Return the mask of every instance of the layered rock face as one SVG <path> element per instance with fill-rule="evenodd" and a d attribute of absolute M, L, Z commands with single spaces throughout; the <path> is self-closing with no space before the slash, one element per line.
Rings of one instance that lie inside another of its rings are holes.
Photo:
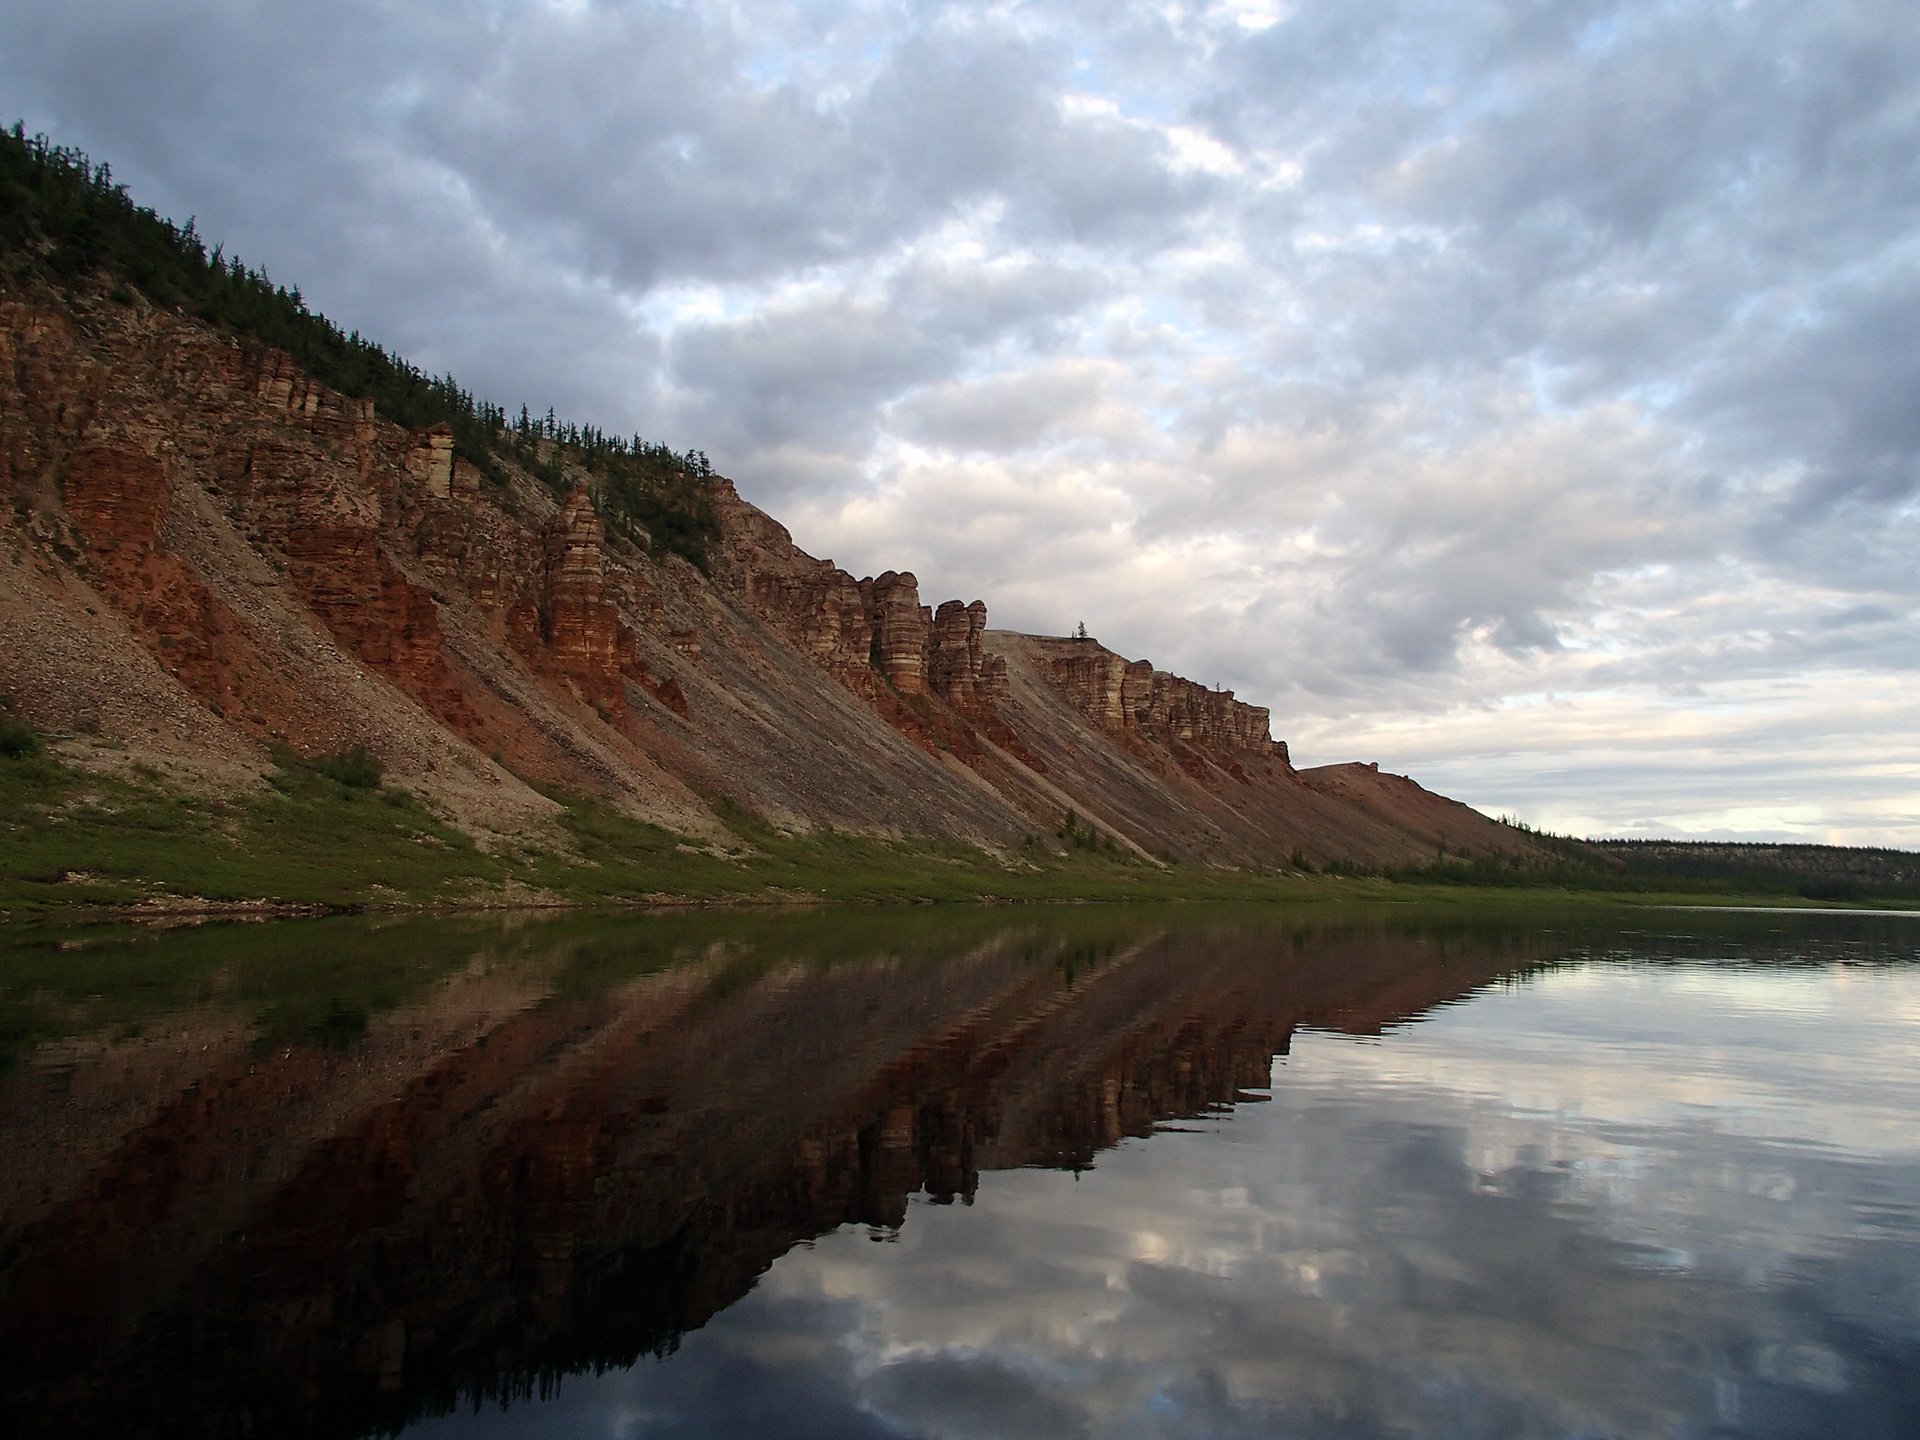
<path fill-rule="evenodd" d="M 928 653 L 932 624 L 932 610 L 920 603 L 915 575 L 888 571 L 879 576 L 861 580 L 858 585 L 871 635 L 870 652 L 872 663 L 901 696 L 925 695 L 928 688 Z"/>
<path fill-rule="evenodd" d="M 799 552 L 787 531 L 741 500 L 730 484 L 721 480 L 719 494 L 727 563 L 721 580 L 741 593 L 756 610 L 856 692 L 872 695 L 876 676 L 901 698 L 937 697 L 959 711 L 980 714 L 1007 693 L 1006 662 L 985 651 L 986 608 L 983 602 L 946 601 L 936 610 L 922 603 L 915 574 L 891 570 L 856 581 L 847 571 Z"/>
<path fill-rule="evenodd" d="M 284 551 L 311 607 L 340 639 L 370 665 L 400 681 L 403 687 L 420 696 L 451 689 L 444 661 L 438 611 L 430 596 L 406 580 L 382 549 L 376 532 L 370 527 L 351 525 L 313 525 L 291 531 L 283 540 Z"/>
<path fill-rule="evenodd" d="M 90 444 L 67 457 L 64 486 L 68 517 L 87 546 L 93 581 L 164 657 L 176 676 L 202 699 L 220 711 L 251 717 L 283 687 L 259 664 L 259 636 L 207 587 L 191 567 L 166 549 L 162 532 L 173 491 L 160 458 L 136 449 Z"/>
<path fill-rule="evenodd" d="M 857 586 L 850 576 L 824 561 L 811 573 L 755 576 L 752 597 L 757 609 L 791 635 L 820 664 L 843 675 L 861 673 L 870 662 L 872 630 Z"/>
<path fill-rule="evenodd" d="M 1155 668 L 1149 661 L 1129 661 L 1091 640 L 1069 640 L 1050 644 L 1047 677 L 1077 710 L 1109 733 L 1167 742 L 1177 741 L 1224 751 L 1236 751 L 1286 760 L 1286 746 L 1271 739 L 1269 709 L 1239 702 L 1230 690 L 1214 690 Z"/>
<path fill-rule="evenodd" d="M 444 499 L 451 497 L 452 473 L 455 459 L 453 435 L 450 426 L 435 426 L 420 435 L 406 458 L 408 473 L 427 496 Z"/>
<path fill-rule="evenodd" d="M 960 712 L 974 714 L 992 710 L 996 702 L 1009 697 L 1009 679 L 1005 658 L 986 653 L 984 642 L 987 618 L 986 606 L 979 600 L 966 604 L 953 599 L 942 603 L 935 614 L 929 642 L 928 673 L 930 686 Z"/>
<path fill-rule="evenodd" d="M 633 656 L 633 641 L 608 593 L 603 525 L 584 489 L 575 489 L 548 531 L 542 615 L 543 650 L 535 653 L 603 715 L 616 718 L 625 714 L 623 671 Z"/>
<path fill-rule="evenodd" d="M 1295 854 L 1383 863 L 1504 850 L 1519 842 L 1472 811 L 1296 777 L 1263 709 L 1083 640 L 989 633 L 984 602 L 923 604 L 915 575 L 891 569 L 863 580 L 798 548 L 787 531 L 717 476 L 701 483 L 719 531 L 701 566 L 650 551 L 630 523 L 608 535 L 585 457 L 548 443 L 534 475 L 501 446 L 482 479 L 445 426 L 410 432 L 305 375 L 288 359 L 146 304 L 10 290 L 0 281 L 0 637 L 0 689 L 42 728 L 76 730 L 100 713 L 123 743 L 155 732 L 139 701 L 74 703 L 45 679 L 104 673 L 98 657 L 151 681 L 179 719 L 170 734 L 221 731 L 222 755 L 259 755 L 275 739 L 316 751 L 369 743 L 407 783 L 490 825 L 494 791 L 517 794 L 518 816 L 552 810 L 541 789 L 592 793 L 680 833 L 723 834 L 718 796 L 791 829 L 822 825 L 880 834 L 937 833 L 998 846 L 1058 833 L 1066 812 L 1132 854 L 1273 865 Z"/>
<path fill-rule="evenodd" d="M 539 783 L 639 796 L 662 790 L 640 756 L 615 754 L 532 705 L 580 703 L 617 725 L 626 715 L 625 678 L 634 650 L 609 593 L 604 537 L 585 497 L 555 504 L 532 490 L 482 497 L 478 472 L 456 455 L 446 426 L 411 433 L 378 417 L 371 401 L 332 392 L 273 350 L 249 350 L 205 329 L 142 307 L 95 306 L 74 316 L 0 295 L 0 392 L 0 447 L 10 501 L 2 526 L 38 509 L 33 532 L 54 539 L 65 522 L 82 548 L 74 567 L 142 636 L 153 661 L 212 711 L 207 721 L 313 752 L 369 743 L 402 769 L 439 766 L 449 744 L 469 751 L 456 768 L 469 777 L 504 759 Z M 0 661 L 0 688 L 32 697 L 33 659 Z M 389 690 L 352 683 L 356 668 L 380 676 L 420 709 L 410 712 Z M 43 724 L 102 706 L 39 702 Z M 468 630 L 463 660 L 446 629 L 452 615 Z M 22 593 L 17 623 L 32 626 L 34 601 Z M 57 596 L 57 566 L 41 565 L 42 582 Z M 544 805 L 532 792 L 517 791 L 516 810 Z M 12 607 L 0 604 L 0 629 L 12 633 Z M 667 709 L 686 698 L 663 680 Z M 70 656 L 81 639 L 51 636 Z M 342 663 L 313 664 L 331 645 Z M 685 801 L 667 797 L 685 825 Z M 498 770 L 475 783 L 501 786 Z"/>
<path fill-rule="evenodd" d="M 785 528 L 740 498 L 730 481 L 717 480 L 713 496 L 724 534 L 717 577 L 817 663 L 842 678 L 864 675 L 871 665 L 872 626 L 858 583 L 844 570 L 800 551 Z"/>
<path fill-rule="evenodd" d="M 417 437 L 377 421 L 369 400 L 341 396 L 317 384 L 276 351 L 251 356 L 232 347 L 206 347 L 193 358 L 213 372 L 202 379 L 212 396 L 230 394 L 222 425 L 201 432 L 188 462 L 213 481 L 209 488 L 228 502 L 229 514 L 279 557 L 310 611 L 358 659 L 391 680 L 445 723 L 470 728 L 473 713 L 446 663 L 439 610 L 431 595 L 399 569 L 388 543 L 388 532 L 397 517 L 405 480 L 449 483 L 452 435 L 436 431 Z M 279 416 L 279 424 L 267 424 L 231 390 L 250 390 L 260 409 Z M 443 469 L 419 460 L 437 453 L 447 462 Z"/>

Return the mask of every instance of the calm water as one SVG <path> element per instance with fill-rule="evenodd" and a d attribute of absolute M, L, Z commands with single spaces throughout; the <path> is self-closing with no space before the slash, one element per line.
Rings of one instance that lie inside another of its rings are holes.
<path fill-rule="evenodd" d="M 1920 917 L 1640 913 L 1496 922 L 1407 911 L 1237 912 L 1160 908 L 223 927 L 161 936 L 14 937 L 0 948 L 0 1408 L 16 1435 L 527 1436 L 1920 1436 Z"/>

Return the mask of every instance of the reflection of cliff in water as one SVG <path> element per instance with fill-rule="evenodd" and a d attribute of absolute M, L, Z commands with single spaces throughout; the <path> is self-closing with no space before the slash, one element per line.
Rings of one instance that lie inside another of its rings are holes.
<path fill-rule="evenodd" d="M 9 1410 L 34 1433 L 355 1434 L 480 1397 L 543 1389 L 558 1375 L 662 1352 L 744 1292 L 792 1244 L 850 1221 L 884 1230 L 904 1222 L 909 1194 L 969 1198 L 982 1171 L 1021 1165 L 1083 1166 L 1118 1139 L 1219 1108 L 1262 1086 L 1297 1024 L 1374 1030 L 1564 951 L 1565 940 L 1513 932 L 1498 938 L 1366 922 L 1307 931 L 1270 920 L 1179 921 L 1027 917 L 954 936 L 901 919 L 885 952 L 829 964 L 755 937 L 750 925 L 708 936 L 672 966 L 622 975 L 618 931 L 599 933 L 587 967 L 472 959 L 338 1044 L 260 1042 L 210 1002 L 145 1022 L 137 1038 L 50 1046 L 0 1086 L 0 1143 L 33 1161 L 4 1191 L 0 1350 Z"/>

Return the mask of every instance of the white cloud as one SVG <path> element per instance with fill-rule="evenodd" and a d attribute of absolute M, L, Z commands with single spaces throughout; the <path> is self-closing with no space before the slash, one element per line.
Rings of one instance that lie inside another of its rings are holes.
<path fill-rule="evenodd" d="M 1874 0 L 1549 6 L 1042 0 L 1020 6 L 516 4 L 432 11 L 353 4 L 318 13 L 240 0 L 128 10 L 102 0 L 20 0 L 0 16 L 0 82 L 26 122 L 109 158 L 138 195 L 294 281 L 326 312 L 495 397 L 702 449 L 814 547 L 859 570 L 911 567 L 1017 625 L 1088 624 L 1111 643 L 1274 706 L 1277 730 L 1317 757 L 1372 756 L 1481 803 L 1608 828 L 1728 828 L 1914 842 L 1920 770 L 1900 771 L 1900 693 L 1914 671 L 1920 528 L 1913 217 L 1920 209 L 1920 39 L 1904 7 Z M 1719 724 L 1794 737 L 1819 763 L 1796 769 L 1663 719 L 1616 759 L 1644 784 L 1602 782 L 1590 736 L 1703 704 Z M 1818 707 L 1792 688 L 1809 676 L 1892 706 Z"/>

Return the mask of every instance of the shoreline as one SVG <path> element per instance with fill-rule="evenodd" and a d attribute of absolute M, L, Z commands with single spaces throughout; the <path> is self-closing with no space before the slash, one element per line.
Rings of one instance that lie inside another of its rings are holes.
<path fill-rule="evenodd" d="M 209 901 L 190 896 L 119 905 L 80 901 L 19 911 L 0 910 L 0 940 L 40 927 L 131 925 L 154 931 L 216 925 L 355 918 L 403 918 L 559 914 L 673 915 L 699 912 L 790 913 L 813 910 L 954 909 L 1143 905 L 1172 906 L 1220 904 L 1285 907 L 1351 903 L 1533 909 L 1541 905 L 1764 914 L 1807 914 L 1920 918 L 1920 903 L 1865 906 L 1808 899 L 1786 904 L 1779 895 L 1755 893 L 1664 894 L 1656 891 L 1524 885 L 1504 886 L 1407 882 L 1378 877 L 1274 876 L 1274 893 L 1094 895 L 1079 894 L 886 897 L 806 894 L 694 896 L 649 895 L 630 899 L 563 897 L 499 900 L 399 899 L 362 903 L 329 903 L 272 899 Z"/>

